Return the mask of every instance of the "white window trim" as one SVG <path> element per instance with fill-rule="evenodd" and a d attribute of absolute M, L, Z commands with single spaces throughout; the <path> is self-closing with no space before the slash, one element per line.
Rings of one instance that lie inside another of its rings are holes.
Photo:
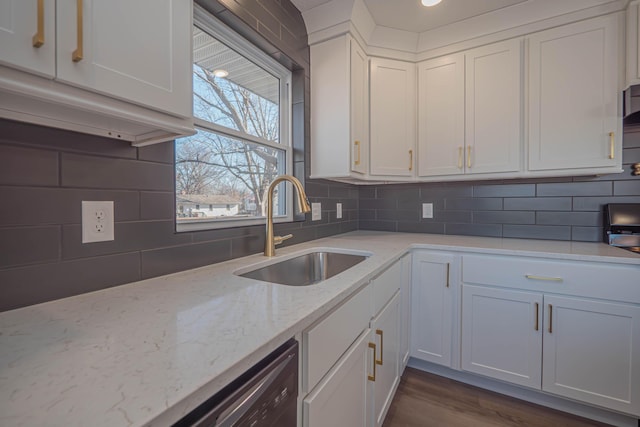
<path fill-rule="evenodd" d="M 202 120 L 194 117 L 194 123 L 197 128 L 222 134 L 238 139 L 267 146 L 281 150 L 285 152 L 285 173 L 293 174 L 293 153 L 291 133 L 292 102 L 291 71 L 279 63 L 259 48 L 231 29 L 200 6 L 194 3 L 194 16 L 193 25 L 210 34 L 221 42 L 241 49 L 242 55 L 276 77 L 280 80 L 280 122 L 279 137 L 280 143 L 274 143 L 252 135 L 244 134 L 235 130 Z M 228 217 L 215 219 L 208 221 L 183 219 L 179 223 L 175 217 L 176 232 L 223 229 L 237 227 L 263 225 L 267 222 L 265 217 L 239 218 Z M 286 215 L 274 215 L 274 223 L 293 222 L 294 212 L 293 188 L 287 181 L 286 186 Z M 192 53 L 194 48 L 190 47 Z"/>

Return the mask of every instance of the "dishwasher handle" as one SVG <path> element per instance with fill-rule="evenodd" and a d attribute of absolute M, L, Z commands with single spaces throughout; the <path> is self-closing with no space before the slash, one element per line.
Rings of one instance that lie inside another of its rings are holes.
<path fill-rule="evenodd" d="M 231 427 L 255 404 L 257 400 L 261 398 L 264 390 L 268 389 L 279 376 L 286 367 L 289 362 L 295 355 L 289 354 L 287 358 L 280 362 L 279 365 L 269 372 L 267 376 L 261 381 L 247 391 L 219 415 L 218 420 L 214 427 Z"/>

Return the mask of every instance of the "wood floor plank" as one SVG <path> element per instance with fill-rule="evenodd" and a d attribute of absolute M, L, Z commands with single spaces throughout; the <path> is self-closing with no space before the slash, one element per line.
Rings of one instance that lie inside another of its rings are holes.
<path fill-rule="evenodd" d="M 407 368 L 402 379 L 382 427 L 524 427 L 608 427 L 608 425 L 513 398 L 411 368 Z"/>

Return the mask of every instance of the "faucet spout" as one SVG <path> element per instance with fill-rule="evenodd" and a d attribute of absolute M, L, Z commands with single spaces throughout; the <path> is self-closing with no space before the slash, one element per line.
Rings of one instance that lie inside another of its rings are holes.
<path fill-rule="evenodd" d="M 275 256 L 275 245 L 293 236 L 291 234 L 286 236 L 274 236 L 273 229 L 273 195 L 275 187 L 283 181 L 288 181 L 292 184 L 296 191 L 299 209 L 303 214 L 312 211 L 307 197 L 301 182 L 296 178 L 291 175 L 280 175 L 275 178 L 269 186 L 268 189 L 266 201 L 266 208 L 267 214 L 265 244 L 264 255 L 270 257 Z"/>

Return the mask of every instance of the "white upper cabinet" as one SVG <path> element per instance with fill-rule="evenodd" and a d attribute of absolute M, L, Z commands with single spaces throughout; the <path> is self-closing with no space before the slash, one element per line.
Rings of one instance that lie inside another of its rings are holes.
<path fill-rule="evenodd" d="M 370 118 L 371 122 L 370 157 L 370 175 L 412 177 L 414 173 L 416 130 L 416 77 L 415 64 L 401 61 L 378 58 L 372 58 L 371 63 L 371 90 Z"/>
<path fill-rule="evenodd" d="M 351 182 L 371 181 L 402 182 L 447 181 L 593 175 L 622 172 L 622 121 L 621 94 L 624 23 L 625 15 L 620 6 L 611 4 L 609 12 L 562 14 L 514 28 L 456 42 L 445 37 L 438 48 L 412 54 L 411 50 L 381 49 L 363 44 L 364 51 L 349 48 L 349 33 L 327 41 L 316 31 L 318 43 L 311 45 L 312 125 L 312 178 L 345 178 Z M 638 1 L 634 0 L 628 7 L 627 82 L 640 82 Z M 362 78 L 361 66 L 369 53 L 369 77 Z M 364 130 L 368 115 L 368 134 Z"/>
<path fill-rule="evenodd" d="M 464 123 L 465 102 L 464 85 L 464 54 L 457 54 L 425 61 L 418 64 L 418 176 L 456 175 L 464 173 L 464 138 L 465 134 Z"/>
<path fill-rule="evenodd" d="M 340 178 L 358 177 L 368 172 L 369 122 L 368 58 L 363 50 L 351 36 L 345 35 L 311 46 L 311 177 Z"/>
<path fill-rule="evenodd" d="M 632 85 L 640 84 L 640 32 L 638 31 L 640 22 L 640 8 L 637 1 L 632 1 L 628 7 L 626 17 L 626 78 L 625 87 Z"/>
<path fill-rule="evenodd" d="M 620 30 L 623 26 L 621 14 L 612 14 L 548 30 L 529 36 L 529 91 L 528 100 L 529 122 L 529 158 L 528 167 L 530 171 L 561 170 L 577 173 L 581 168 L 594 172 L 620 172 L 622 149 L 622 123 L 619 108 L 619 72 Z"/>
<path fill-rule="evenodd" d="M 141 145 L 173 139 L 180 135 L 193 134 L 191 70 L 192 3 L 173 0 L 145 0 L 130 2 L 121 0 L 102 2 L 93 0 L 21 1 L 3 1 L 0 6 L 0 117 L 126 140 Z"/>
<path fill-rule="evenodd" d="M 522 129 L 521 113 L 522 109 L 522 39 L 515 39 L 471 50 L 465 54 L 465 95 L 465 173 L 475 173 L 518 172 L 520 168 Z"/>
<path fill-rule="evenodd" d="M 353 39 L 350 41 L 351 67 L 350 72 L 351 104 L 350 108 L 351 120 L 351 139 L 352 143 L 351 170 L 364 175 L 368 170 L 369 138 L 369 117 L 368 113 L 369 101 L 369 87 L 368 70 L 369 62 L 368 58 L 364 52 Z"/>
<path fill-rule="evenodd" d="M 0 64 L 11 66 L 52 78 L 55 76 L 55 2 L 47 1 L 3 0 L 0 4 Z"/>
<path fill-rule="evenodd" d="M 422 62 L 418 66 L 419 79 L 418 104 L 419 115 L 418 134 L 418 175 L 422 177 L 468 174 L 481 174 L 519 172 L 521 165 L 522 128 L 522 43 L 521 38 L 489 45 L 462 53 Z"/>
<path fill-rule="evenodd" d="M 191 8 L 176 0 L 140 0 L 136 1 L 116 0 L 107 1 L 82 0 L 83 7 L 79 9 L 77 0 L 56 0 L 57 16 L 57 80 L 183 117 L 192 116 L 191 105 L 191 32 L 185 29 L 184 23 L 190 22 Z M 78 12 L 82 15 L 79 21 Z"/>

